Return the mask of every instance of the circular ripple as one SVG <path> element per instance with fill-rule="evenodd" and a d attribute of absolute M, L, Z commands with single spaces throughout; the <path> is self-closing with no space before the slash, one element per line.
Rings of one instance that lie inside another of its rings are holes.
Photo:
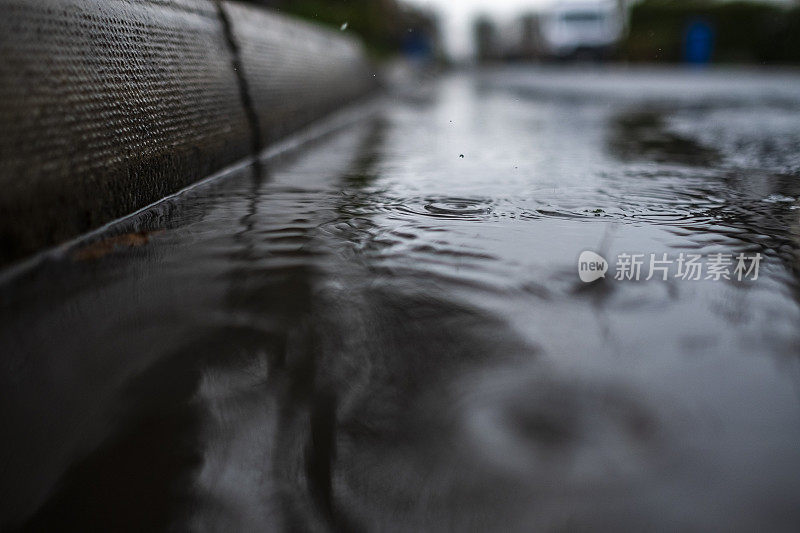
<path fill-rule="evenodd" d="M 431 201 L 423 207 L 428 213 L 438 216 L 461 218 L 465 216 L 470 217 L 490 214 L 492 211 L 492 207 L 490 203 L 484 200 L 465 198 L 448 198 L 440 200 Z"/>

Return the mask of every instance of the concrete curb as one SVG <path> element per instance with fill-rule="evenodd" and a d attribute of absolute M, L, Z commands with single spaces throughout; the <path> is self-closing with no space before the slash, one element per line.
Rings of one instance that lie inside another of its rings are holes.
<path fill-rule="evenodd" d="M 205 0 L 0 0 L 0 177 L 0 267 L 133 212 L 260 151 L 272 143 L 375 88 L 375 78 L 359 44 L 345 36 L 243 4 Z"/>

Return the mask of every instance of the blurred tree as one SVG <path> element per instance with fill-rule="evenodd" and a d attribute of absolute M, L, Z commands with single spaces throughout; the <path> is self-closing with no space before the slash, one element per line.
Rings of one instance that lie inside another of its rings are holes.
<path fill-rule="evenodd" d="M 495 24 L 488 16 L 482 15 L 477 18 L 474 23 L 473 28 L 477 59 L 481 62 L 486 62 L 498 59 L 500 54 L 497 29 Z"/>
<path fill-rule="evenodd" d="M 436 22 L 430 14 L 401 4 L 396 0 L 249 0 L 252 2 L 274 8 L 282 12 L 337 29 L 347 23 L 347 30 L 361 37 L 371 51 L 381 57 L 398 52 L 406 41 L 409 30 L 415 31 L 424 29 L 425 33 L 431 33 L 431 27 L 436 28 Z"/>
<path fill-rule="evenodd" d="M 632 61 L 663 62 L 678 62 L 686 58 L 687 33 L 693 21 L 701 20 L 712 29 L 714 41 L 710 59 L 715 62 L 778 64 L 800 63 L 800 7 L 789 8 L 771 4 L 751 2 L 737 2 L 721 3 L 708 0 L 645 0 L 632 7 L 629 34 L 622 48 L 622 57 Z"/>

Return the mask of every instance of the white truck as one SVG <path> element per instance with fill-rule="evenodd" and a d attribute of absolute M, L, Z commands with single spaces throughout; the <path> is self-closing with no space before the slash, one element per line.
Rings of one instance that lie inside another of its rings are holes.
<path fill-rule="evenodd" d="M 627 10 L 623 2 L 612 0 L 563 0 L 543 9 L 539 14 L 540 36 L 543 56 L 553 58 L 586 57 L 603 58 L 611 52 L 623 36 L 626 26 Z"/>

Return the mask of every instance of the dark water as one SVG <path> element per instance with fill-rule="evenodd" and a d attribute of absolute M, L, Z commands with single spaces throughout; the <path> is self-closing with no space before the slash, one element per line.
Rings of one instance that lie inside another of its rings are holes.
<path fill-rule="evenodd" d="M 800 149 L 800 75 L 782 73 L 518 71 L 457 75 L 400 91 L 354 125 L 290 155 L 239 171 L 173 199 L 112 230 L 114 237 L 55 256 L 5 283 L 0 292 L 1 479 L 0 525 L 30 530 L 363 531 L 651 530 L 796 531 L 800 526 Z M 620 253 L 763 254 L 758 281 L 615 281 L 612 276 L 588 286 L 578 279 L 577 259 L 584 249 L 612 257 Z"/>

